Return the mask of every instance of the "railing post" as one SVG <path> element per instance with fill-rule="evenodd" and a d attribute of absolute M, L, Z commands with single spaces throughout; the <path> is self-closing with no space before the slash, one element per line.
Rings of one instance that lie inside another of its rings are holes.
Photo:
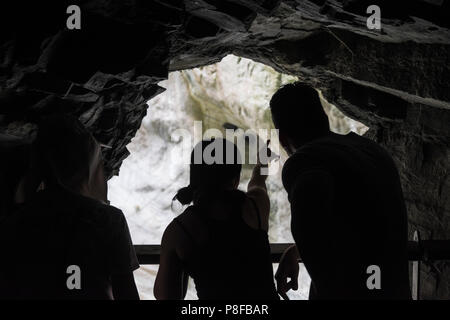
<path fill-rule="evenodd" d="M 412 299 L 415 300 L 420 300 L 420 260 L 414 260 L 412 264 Z M 413 237 L 413 241 L 418 243 L 417 244 L 420 249 L 420 235 L 418 230 L 417 229 L 414 233 Z"/>

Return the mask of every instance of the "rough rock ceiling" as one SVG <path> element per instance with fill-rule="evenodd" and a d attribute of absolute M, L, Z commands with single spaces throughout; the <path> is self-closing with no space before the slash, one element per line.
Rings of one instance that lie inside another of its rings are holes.
<path fill-rule="evenodd" d="M 0 12 L 0 131 L 23 136 L 32 136 L 36 122 L 42 115 L 58 112 L 76 113 L 91 128 L 99 140 L 113 147 L 106 156 L 109 173 L 117 173 L 122 161 L 128 154 L 126 147 L 137 130 L 146 111 L 146 101 L 163 90 L 156 83 L 167 77 L 168 71 L 195 67 L 215 62 L 230 53 L 265 63 L 284 73 L 294 74 L 322 91 L 324 97 L 350 116 L 371 127 L 368 135 L 382 144 L 392 153 L 399 167 L 409 211 L 411 230 L 420 229 L 425 238 L 448 238 L 450 231 L 450 164 L 450 0 L 379 1 L 373 0 L 289 0 L 283 1 L 261 0 L 146 0 L 100 0 L 44 2 L 45 1 L 2 1 Z M 424 297 L 450 297 L 450 268 L 448 263 L 438 262 L 427 264 Z M 382 31 L 366 28 L 366 8 L 372 4 L 381 6 Z M 81 30 L 66 29 L 66 6 L 79 3 L 81 10 Z"/>

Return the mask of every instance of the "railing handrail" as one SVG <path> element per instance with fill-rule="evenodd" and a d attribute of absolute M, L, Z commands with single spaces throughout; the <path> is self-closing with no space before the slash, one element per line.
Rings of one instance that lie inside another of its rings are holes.
<path fill-rule="evenodd" d="M 419 242 L 408 241 L 408 259 L 412 261 L 447 260 L 450 260 L 450 240 L 423 240 Z M 160 250 L 160 245 L 134 245 L 139 263 L 144 265 L 149 264 L 159 264 Z M 278 263 L 284 250 L 288 247 L 292 245 L 292 243 L 270 243 L 272 263 Z"/>

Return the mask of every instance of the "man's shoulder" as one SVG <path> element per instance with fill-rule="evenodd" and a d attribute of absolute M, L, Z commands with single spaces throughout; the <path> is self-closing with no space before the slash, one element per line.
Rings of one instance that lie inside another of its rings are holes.
<path fill-rule="evenodd" d="M 75 206 L 77 209 L 77 213 L 73 212 L 81 217 L 79 218 L 83 217 L 100 224 L 122 224 L 125 219 L 124 213 L 118 208 L 113 206 L 94 199 L 89 198 L 85 198 L 78 201 L 80 202 Z M 80 216 L 80 211 L 84 212 Z"/>
<path fill-rule="evenodd" d="M 44 191 L 36 194 L 29 202 L 25 204 L 13 214 L 11 218 L 17 220 L 18 223 L 29 220 L 45 221 L 57 218 L 62 221 L 79 221 L 100 226 L 118 223 L 125 219 L 123 212 L 119 209 L 111 205 L 105 204 L 100 201 L 69 192 L 62 191 Z"/>
<path fill-rule="evenodd" d="M 329 136 L 312 141 L 299 148 L 287 161 L 288 166 L 292 166 L 299 167 L 319 164 L 324 165 L 331 162 L 326 160 L 332 159 L 336 157 L 357 157 L 359 152 L 365 152 L 369 151 L 370 156 L 387 156 L 388 154 L 386 150 L 373 140 L 356 134 L 352 132 L 345 135 L 333 134 Z"/>
<path fill-rule="evenodd" d="M 320 159 L 326 157 L 323 150 L 323 145 L 319 142 L 306 145 L 300 148 L 293 154 L 288 158 L 283 167 L 282 174 L 285 175 L 291 175 L 295 172 L 298 172 L 306 170 L 317 167 L 323 167 L 324 163 Z"/>
<path fill-rule="evenodd" d="M 306 171 L 317 170 L 326 171 L 331 173 L 337 161 L 332 160 L 342 156 L 346 153 L 351 154 L 350 147 L 354 143 L 361 144 L 370 143 L 368 139 L 363 138 L 355 134 L 344 135 L 332 134 L 331 135 L 311 141 L 298 149 L 296 151 L 285 163 L 283 167 L 282 174 L 283 183 L 286 185 L 292 182 L 299 176 Z M 346 148 L 349 152 L 344 152 Z"/>

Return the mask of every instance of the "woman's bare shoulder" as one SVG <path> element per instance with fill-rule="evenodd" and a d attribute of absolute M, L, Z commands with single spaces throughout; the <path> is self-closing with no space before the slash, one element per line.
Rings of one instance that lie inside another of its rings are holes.
<path fill-rule="evenodd" d="M 205 241 L 207 235 L 207 231 L 201 220 L 192 212 L 186 210 L 174 219 L 172 221 L 167 227 L 165 233 L 170 240 L 170 242 L 176 250 L 180 258 L 185 258 L 192 250 L 197 245 Z"/>

